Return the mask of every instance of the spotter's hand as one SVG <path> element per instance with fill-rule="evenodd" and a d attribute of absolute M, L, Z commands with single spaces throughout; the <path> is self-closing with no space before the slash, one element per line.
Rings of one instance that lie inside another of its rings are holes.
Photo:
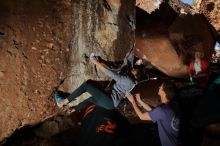
<path fill-rule="evenodd" d="M 125 96 L 126 96 L 129 101 L 129 102 L 134 103 L 135 103 L 135 101 L 134 97 L 130 92 L 126 92 Z"/>

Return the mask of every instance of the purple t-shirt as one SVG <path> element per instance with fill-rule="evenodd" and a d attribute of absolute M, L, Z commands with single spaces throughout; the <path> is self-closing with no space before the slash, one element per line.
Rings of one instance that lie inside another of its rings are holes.
<path fill-rule="evenodd" d="M 170 106 L 168 105 L 163 104 L 150 111 L 149 114 L 153 122 L 155 122 L 158 124 L 158 128 L 160 139 L 162 146 L 177 146 L 178 144 L 178 140 L 179 122 L 180 124 L 179 116 L 177 116 L 172 109 L 172 108 L 168 107 Z"/>

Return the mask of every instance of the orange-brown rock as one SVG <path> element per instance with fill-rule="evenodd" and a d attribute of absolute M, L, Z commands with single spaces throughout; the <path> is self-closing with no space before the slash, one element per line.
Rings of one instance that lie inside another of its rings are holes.
<path fill-rule="evenodd" d="M 189 63 L 193 58 L 195 49 L 203 50 L 206 59 L 209 60 L 211 56 L 214 39 L 206 20 L 200 15 L 179 15 L 173 11 L 173 9 L 167 4 L 162 3 L 159 10 L 157 10 L 150 15 L 142 10 L 137 11 L 137 22 L 136 39 L 136 43 L 135 54 L 140 57 L 146 60 L 151 64 L 166 74 L 173 77 L 183 77 L 188 75 L 188 67 Z"/>
<path fill-rule="evenodd" d="M 133 34 L 131 28 L 130 21 L 134 20 L 134 2 L 131 0 L 111 0 L 107 1 L 89 0 L 63 0 L 59 1 L 55 0 L 51 0 L 47 1 L 43 0 L 32 1 L 26 0 L 9 0 L 0 2 L 0 94 L 0 142 L 6 137 L 12 134 L 16 129 L 25 125 L 30 125 L 43 119 L 52 114 L 56 111 L 56 105 L 52 97 L 48 97 L 52 92 L 52 88 L 57 86 L 64 77 L 69 77 L 64 83 L 64 90 L 71 91 L 88 78 L 97 79 L 102 79 L 104 76 L 98 76 L 94 66 L 89 64 L 88 57 L 92 51 L 103 57 L 112 60 L 120 60 L 124 58 L 125 54 L 133 44 Z"/>

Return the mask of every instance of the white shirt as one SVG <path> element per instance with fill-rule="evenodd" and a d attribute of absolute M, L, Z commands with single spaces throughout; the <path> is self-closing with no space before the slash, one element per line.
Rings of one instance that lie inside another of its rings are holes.
<path fill-rule="evenodd" d="M 195 60 L 194 65 L 196 75 L 203 70 L 201 68 L 201 64 L 200 60 Z"/>

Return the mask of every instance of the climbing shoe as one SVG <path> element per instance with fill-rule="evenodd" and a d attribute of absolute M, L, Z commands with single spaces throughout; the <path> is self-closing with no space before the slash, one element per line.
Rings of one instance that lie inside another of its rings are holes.
<path fill-rule="evenodd" d="M 59 96 L 58 92 L 55 92 L 55 98 L 56 102 L 58 102 L 59 103 L 64 101 L 64 99 L 63 98 Z"/>

